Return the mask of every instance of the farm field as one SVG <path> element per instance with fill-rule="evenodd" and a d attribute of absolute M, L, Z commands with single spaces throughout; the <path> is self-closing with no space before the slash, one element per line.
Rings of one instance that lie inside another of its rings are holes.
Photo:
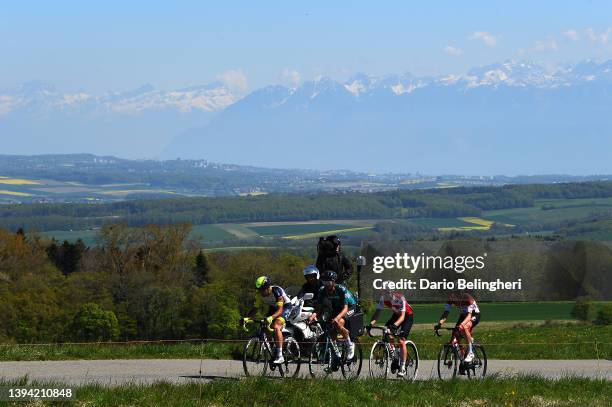
<path fill-rule="evenodd" d="M 592 199 L 570 199 L 548 200 L 538 200 L 534 207 L 497 210 L 483 212 L 482 217 L 488 220 L 516 225 L 525 225 L 539 223 L 554 222 L 573 219 L 583 218 L 595 211 L 602 208 L 612 208 L 612 198 L 594 198 Z M 551 209 L 542 209 L 544 206 Z"/>
<path fill-rule="evenodd" d="M 354 224 L 344 223 L 332 223 L 292 222 L 265 222 L 259 223 L 194 225 L 190 237 L 199 240 L 203 243 L 217 243 L 228 240 L 235 240 L 266 238 L 283 238 L 293 240 L 315 238 L 321 235 L 336 233 L 341 234 L 349 234 L 353 236 L 365 236 L 374 223 L 358 219 Z M 80 238 L 88 245 L 94 244 L 98 230 L 77 231 L 53 231 L 41 232 L 43 236 L 53 237 L 60 241 L 66 240 L 73 242 Z"/>
<path fill-rule="evenodd" d="M 517 226 L 583 219 L 599 210 L 612 209 L 612 198 L 594 198 L 592 199 L 569 199 L 537 200 L 535 207 L 485 211 L 478 217 L 438 218 L 414 218 L 400 220 L 408 224 L 423 226 L 443 232 L 479 230 L 488 230 L 496 222 L 506 225 L 510 234 L 513 226 Z M 355 220 L 325 220 L 234 223 L 199 225 L 193 227 L 192 238 L 199 238 L 204 243 L 220 244 L 224 241 L 231 241 L 233 245 L 239 240 L 249 240 L 282 238 L 290 240 L 313 239 L 326 234 L 336 234 L 353 237 L 367 237 L 375 224 L 384 219 L 357 219 Z M 612 228 L 610 222 L 604 220 L 595 225 L 580 225 L 568 231 L 567 236 L 584 239 L 605 240 L 612 240 Z M 61 241 L 65 239 L 71 241 L 81 238 L 88 244 L 93 244 L 95 237 L 95 231 L 88 230 L 84 231 L 49 231 L 42 234 L 52 236 Z"/>

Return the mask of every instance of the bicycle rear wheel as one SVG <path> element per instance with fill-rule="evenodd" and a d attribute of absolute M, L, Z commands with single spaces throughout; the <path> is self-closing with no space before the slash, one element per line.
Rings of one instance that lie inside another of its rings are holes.
<path fill-rule="evenodd" d="M 271 355 L 263 342 L 257 337 L 252 337 L 246 344 L 243 351 L 243 368 L 246 376 L 265 376 L 267 372 L 268 364 L 271 359 Z"/>
<path fill-rule="evenodd" d="M 467 366 L 467 374 L 470 379 L 476 378 L 476 379 L 485 377 L 487 369 L 487 358 L 485 350 L 483 346 L 478 344 L 473 345 L 474 354 L 474 358 L 472 362 Z"/>
<path fill-rule="evenodd" d="M 360 345 L 355 339 L 354 343 L 355 349 L 354 353 L 353 358 L 349 359 L 346 357 L 348 354 L 348 347 L 347 343 L 343 340 L 342 353 L 342 361 L 341 366 L 342 374 L 345 379 L 355 379 L 359 377 L 361 371 L 362 365 L 362 350 Z"/>
<path fill-rule="evenodd" d="M 301 357 L 300 348 L 298 343 L 293 337 L 289 337 L 285 339 L 283 348 L 283 353 L 285 361 L 283 365 L 284 374 L 285 376 L 296 377 L 299 373 L 301 365 Z"/>
<path fill-rule="evenodd" d="M 418 374 L 419 358 L 418 350 L 414 342 L 407 340 L 406 343 L 406 348 L 407 354 L 406 361 L 405 365 L 406 373 L 404 377 L 407 380 L 415 380 Z"/>
<path fill-rule="evenodd" d="M 455 378 L 456 377 L 459 363 L 459 356 L 455 348 L 450 345 L 446 344 L 441 347 L 438 356 L 438 364 L 437 366 L 439 379 L 443 380 Z"/>
<path fill-rule="evenodd" d="M 390 354 L 388 347 L 385 342 L 379 341 L 374 344 L 370 352 L 369 365 L 369 369 L 370 377 L 375 378 L 386 378 L 388 373 L 389 368 Z"/>

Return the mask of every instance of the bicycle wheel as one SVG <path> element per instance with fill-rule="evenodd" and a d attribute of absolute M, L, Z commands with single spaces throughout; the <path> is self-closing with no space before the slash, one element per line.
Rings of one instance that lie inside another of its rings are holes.
<path fill-rule="evenodd" d="M 386 378 L 389 370 L 390 352 L 385 342 L 379 341 L 374 343 L 370 352 L 369 367 L 370 377 L 375 378 Z"/>
<path fill-rule="evenodd" d="M 483 346 L 478 344 L 473 344 L 474 356 L 474 360 L 468 365 L 467 369 L 467 374 L 469 379 L 476 378 L 484 378 L 486 374 L 487 366 L 487 358 L 485 350 Z"/>
<path fill-rule="evenodd" d="M 301 363 L 301 357 L 300 348 L 298 343 L 293 337 L 289 337 L 285 339 L 283 349 L 283 353 L 285 361 L 283 365 L 284 375 L 286 376 L 295 377 L 299 374 Z"/>
<path fill-rule="evenodd" d="M 418 350 L 414 342 L 407 340 L 406 343 L 406 351 L 407 351 L 405 367 L 406 369 L 406 373 L 404 377 L 407 380 L 415 380 L 418 374 L 419 358 Z"/>
<path fill-rule="evenodd" d="M 355 339 L 354 343 L 355 349 L 354 353 L 353 358 L 349 359 L 346 357 L 348 354 L 348 346 L 345 340 L 342 345 L 342 359 L 341 366 L 342 374 L 345 379 L 355 379 L 359 377 L 361 371 L 362 365 L 362 350 L 360 344 Z"/>
<path fill-rule="evenodd" d="M 243 351 L 243 368 L 246 376 L 265 376 L 267 372 L 268 363 L 271 358 L 271 356 L 266 348 L 264 343 L 257 337 L 252 337 L 246 344 Z"/>
<path fill-rule="evenodd" d="M 441 347 L 438 356 L 438 364 L 437 366 L 439 379 L 443 380 L 455 378 L 457 373 L 459 362 L 459 358 L 456 350 L 451 346 L 446 344 Z"/>
<path fill-rule="evenodd" d="M 332 353 L 332 349 L 330 345 L 327 341 L 318 341 L 312 344 L 309 360 L 309 373 L 314 378 L 325 378 L 333 373 L 332 364 L 333 360 Z"/>

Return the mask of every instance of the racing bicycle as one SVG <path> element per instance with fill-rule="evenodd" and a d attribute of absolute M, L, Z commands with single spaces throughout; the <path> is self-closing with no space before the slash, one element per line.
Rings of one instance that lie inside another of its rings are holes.
<path fill-rule="evenodd" d="M 247 318 L 242 321 L 244 330 L 246 330 L 246 324 L 252 322 L 257 323 L 258 327 L 255 335 L 250 338 L 245 345 L 243 352 L 243 367 L 246 376 L 264 376 L 278 372 L 281 377 L 296 377 L 299 373 L 301 362 L 301 357 L 299 345 L 295 338 L 288 336 L 284 338 L 283 353 L 284 363 L 278 364 L 273 364 L 275 346 L 273 342 L 269 341 L 266 333 L 268 326 L 266 319 L 258 320 L 255 321 Z M 284 335 L 288 333 L 283 330 Z"/>
<path fill-rule="evenodd" d="M 462 336 L 457 328 L 439 327 L 435 327 L 435 334 L 440 337 L 439 329 L 444 329 L 452 332 L 450 341 L 442 346 L 438 354 L 438 362 L 437 367 L 438 371 L 438 375 L 441 380 L 455 378 L 458 374 L 462 376 L 467 375 L 468 379 L 477 378 L 484 378 L 487 370 L 487 358 L 485 350 L 483 346 L 475 341 L 473 342 L 474 359 L 470 362 L 465 362 L 464 359 L 467 354 L 467 348 L 459 342 Z"/>
<path fill-rule="evenodd" d="M 362 350 L 360 344 L 354 338 L 355 350 L 353 358 L 347 359 L 349 349 L 347 341 L 339 337 L 332 341 L 330 333 L 332 327 L 328 327 L 312 346 L 309 359 L 309 371 L 312 377 L 317 378 L 325 378 L 332 377 L 339 372 L 346 379 L 356 379 L 360 374 L 362 366 Z"/>
<path fill-rule="evenodd" d="M 370 352 L 369 364 L 370 376 L 373 378 L 387 378 L 389 373 L 396 374 L 400 368 L 400 347 L 394 344 L 394 339 L 389 328 L 385 326 L 371 326 L 367 328 L 368 336 L 373 337 L 371 333 L 371 329 L 378 329 L 382 331 L 382 338 L 374 343 Z M 404 378 L 408 380 L 414 380 L 418 373 L 419 359 L 418 350 L 414 342 L 410 340 L 406 340 L 406 350 L 407 352 L 405 365 L 406 371 Z"/>

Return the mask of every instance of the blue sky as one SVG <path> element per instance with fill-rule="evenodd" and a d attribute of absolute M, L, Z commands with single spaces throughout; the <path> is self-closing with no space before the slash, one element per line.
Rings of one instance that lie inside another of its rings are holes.
<path fill-rule="evenodd" d="M 462 73 L 471 67 L 511 59 L 526 59 L 550 66 L 592 58 L 603 60 L 612 58 L 612 2 L 505 1 L 437 2 L 435 6 L 408 2 L 353 2 L 340 5 L 327 2 L 218 2 L 163 2 L 147 1 L 117 2 L 39 2 L 21 1 L 3 5 L 0 12 L 0 86 L 5 87 L 36 79 L 50 81 L 62 89 L 96 92 L 131 89 L 146 83 L 165 89 L 207 83 L 221 78 L 236 88 L 252 89 L 272 83 L 292 83 L 322 75 L 342 80 L 357 72 L 376 74 L 411 72 L 419 75 L 428 74 Z"/>

